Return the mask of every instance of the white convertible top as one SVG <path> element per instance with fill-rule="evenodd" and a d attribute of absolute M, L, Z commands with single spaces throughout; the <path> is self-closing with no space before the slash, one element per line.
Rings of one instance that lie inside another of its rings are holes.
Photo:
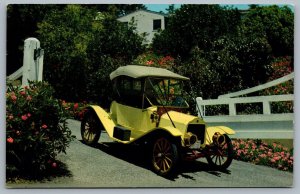
<path fill-rule="evenodd" d="M 189 80 L 189 78 L 180 75 L 170 71 L 166 69 L 154 67 L 145 66 L 133 65 L 129 65 L 125 66 L 122 66 L 118 68 L 110 74 L 110 79 L 112 80 L 117 77 L 122 75 L 127 76 L 134 78 L 149 77 L 165 77 L 178 79 L 185 80 Z"/>

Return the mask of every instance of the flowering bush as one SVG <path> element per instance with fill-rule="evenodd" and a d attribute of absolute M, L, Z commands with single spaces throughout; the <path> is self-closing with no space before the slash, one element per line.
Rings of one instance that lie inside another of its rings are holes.
<path fill-rule="evenodd" d="M 289 74 L 293 72 L 293 66 L 291 57 L 283 57 L 279 58 L 275 58 L 271 66 L 273 72 L 270 77 L 269 80 L 270 81 L 274 80 Z M 288 81 L 280 84 L 267 89 L 262 92 L 262 95 L 274 95 L 293 94 L 294 92 L 294 83 L 292 79 Z M 286 101 L 284 102 L 275 102 L 271 103 L 272 113 L 292 113 L 293 111 L 293 102 L 291 101 Z"/>
<path fill-rule="evenodd" d="M 264 165 L 279 169 L 279 170 L 288 171 L 293 171 L 293 149 L 289 149 L 279 144 L 274 143 L 272 144 L 265 144 L 267 143 L 260 141 L 262 140 L 246 140 L 246 141 L 239 139 L 232 141 L 233 145 L 233 148 L 235 152 L 235 159 L 243 161 L 249 162 L 260 165 Z"/>
<path fill-rule="evenodd" d="M 68 114 L 69 117 L 80 121 L 83 119 L 84 114 L 86 110 L 87 104 L 87 102 L 83 101 L 85 102 L 79 103 L 75 103 L 65 102 L 63 99 L 62 104 L 62 105 Z"/>
<path fill-rule="evenodd" d="M 66 119 L 67 119 L 65 111 L 59 100 L 52 97 L 54 92 L 51 86 L 44 82 L 30 82 L 29 86 L 23 87 L 18 87 L 10 85 L 7 88 L 6 99 L 6 149 L 7 163 L 6 167 L 8 175 L 12 173 L 31 175 L 34 176 L 50 168 L 57 168 L 57 163 L 56 159 L 57 154 L 62 152 L 65 153 L 67 147 L 72 139 L 74 138 L 67 126 Z"/>
<path fill-rule="evenodd" d="M 148 52 L 138 56 L 133 62 L 133 64 L 140 65 L 150 66 L 164 68 L 172 70 L 172 69 L 174 65 L 174 58 L 170 56 L 166 56 L 156 55 L 156 54 L 152 52 Z"/>

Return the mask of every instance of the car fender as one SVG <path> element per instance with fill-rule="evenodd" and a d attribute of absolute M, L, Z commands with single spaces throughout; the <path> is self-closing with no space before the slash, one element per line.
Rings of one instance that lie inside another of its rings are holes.
<path fill-rule="evenodd" d="M 113 137 L 113 132 L 114 128 L 116 125 L 116 124 L 111 117 L 109 113 L 107 113 L 104 109 L 99 106 L 95 105 L 90 105 L 89 108 L 93 109 L 98 117 L 100 121 L 110 137 Z"/>
<path fill-rule="evenodd" d="M 212 143 L 212 139 L 213 135 L 217 132 L 221 133 L 219 134 L 234 135 L 235 133 L 236 132 L 232 129 L 228 127 L 224 126 L 213 126 L 211 127 L 207 127 L 206 132 L 206 137 L 205 144 L 207 144 L 207 145 Z"/>
<path fill-rule="evenodd" d="M 163 134 L 160 132 L 165 132 L 165 135 L 168 135 L 167 138 L 168 136 L 173 138 L 173 140 L 179 144 L 182 144 L 183 146 L 183 140 L 182 136 L 183 138 L 183 133 L 178 129 L 171 126 L 167 126 L 165 127 L 160 127 L 152 129 L 151 132 L 146 135 L 153 134 L 151 135 L 156 134 L 157 134 L 158 131 L 159 134 Z"/>

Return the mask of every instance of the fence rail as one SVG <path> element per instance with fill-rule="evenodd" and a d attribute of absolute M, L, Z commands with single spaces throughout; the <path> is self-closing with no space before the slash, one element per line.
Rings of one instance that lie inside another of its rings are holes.
<path fill-rule="evenodd" d="M 236 105 L 239 104 L 261 103 L 262 103 L 263 107 L 263 114 L 271 114 L 271 102 L 294 101 L 294 96 L 293 94 L 289 94 L 287 95 L 277 95 L 263 96 L 249 97 L 229 98 L 223 98 L 208 100 L 204 100 L 200 97 L 197 98 L 197 102 L 199 106 L 202 115 L 206 117 L 206 106 L 219 105 L 228 105 L 229 107 L 229 115 L 233 116 L 237 115 Z"/>
<path fill-rule="evenodd" d="M 275 95 L 267 96 L 245 97 L 227 98 L 225 97 L 216 99 L 208 100 L 202 100 L 201 96 L 196 99 L 198 105 L 200 109 L 200 114 L 202 115 L 208 126 L 215 126 L 222 125 L 230 127 L 236 131 L 236 134 L 232 137 L 237 138 L 262 138 L 293 139 L 294 133 L 293 127 L 294 113 L 279 113 L 274 114 L 271 110 L 271 102 L 281 102 L 294 101 L 294 94 L 289 94 L 287 95 Z M 263 107 L 263 111 L 262 114 L 237 114 L 236 104 L 249 104 L 253 103 L 261 103 Z M 206 116 L 206 108 L 209 106 L 214 106 L 217 105 L 227 105 L 229 109 L 229 115 L 220 115 Z"/>

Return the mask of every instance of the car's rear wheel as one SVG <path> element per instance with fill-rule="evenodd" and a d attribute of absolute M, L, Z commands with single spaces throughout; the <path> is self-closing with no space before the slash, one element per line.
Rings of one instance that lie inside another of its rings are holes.
<path fill-rule="evenodd" d="M 159 137 L 153 142 L 152 147 L 152 166 L 155 172 L 160 175 L 162 176 L 166 176 L 170 175 L 174 172 L 178 162 L 179 157 L 178 152 L 178 148 L 176 144 L 172 142 L 169 138 L 163 137 Z"/>
<path fill-rule="evenodd" d="M 224 135 L 225 139 L 225 141 L 223 144 L 219 145 L 214 145 L 210 146 L 208 151 L 207 152 L 206 158 L 210 166 L 211 166 L 216 169 L 222 170 L 227 169 L 230 165 L 233 159 L 234 155 L 233 150 L 233 146 L 230 138 L 226 135 Z"/>
<path fill-rule="evenodd" d="M 99 119 L 93 110 L 89 109 L 85 114 L 83 119 L 81 123 L 81 135 L 82 139 L 85 144 L 90 145 L 96 144 L 99 140 L 101 132 L 102 126 L 99 120 Z"/>

